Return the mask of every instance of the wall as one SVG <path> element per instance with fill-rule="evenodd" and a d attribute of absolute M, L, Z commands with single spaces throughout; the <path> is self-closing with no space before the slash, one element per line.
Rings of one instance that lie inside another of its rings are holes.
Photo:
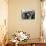
<path fill-rule="evenodd" d="M 39 38 L 40 36 L 40 25 L 41 19 L 40 6 L 40 0 L 9 0 L 9 10 L 8 23 L 9 21 L 8 25 L 8 29 L 9 31 L 8 30 L 9 36 L 14 33 L 17 33 L 15 32 L 19 30 L 22 31 L 27 31 L 25 32 L 30 33 L 32 39 L 33 38 Z M 29 8 L 31 10 L 35 10 L 35 19 L 33 20 L 22 20 L 21 15 L 21 10 L 24 9 L 28 9 Z"/>

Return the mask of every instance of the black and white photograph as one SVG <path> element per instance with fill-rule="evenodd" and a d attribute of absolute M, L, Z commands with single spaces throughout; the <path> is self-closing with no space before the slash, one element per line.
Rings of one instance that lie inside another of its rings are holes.
<path fill-rule="evenodd" d="M 25 12 L 22 11 L 21 13 L 22 19 L 35 19 L 35 11 L 33 10 L 31 11 L 23 11 Z"/>

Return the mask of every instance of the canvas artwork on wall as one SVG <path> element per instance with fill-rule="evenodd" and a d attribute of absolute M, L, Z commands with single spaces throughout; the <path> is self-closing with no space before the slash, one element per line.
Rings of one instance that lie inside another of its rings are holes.
<path fill-rule="evenodd" d="M 21 13 L 22 19 L 35 19 L 35 11 L 33 10 L 29 11 L 22 11 Z"/>

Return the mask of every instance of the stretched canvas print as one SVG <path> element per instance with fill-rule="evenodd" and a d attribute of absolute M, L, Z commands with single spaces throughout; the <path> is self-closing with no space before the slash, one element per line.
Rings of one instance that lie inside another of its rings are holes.
<path fill-rule="evenodd" d="M 22 19 L 35 19 L 35 11 L 33 10 L 29 11 L 23 11 L 25 12 L 22 11 L 21 15 L 22 13 Z"/>

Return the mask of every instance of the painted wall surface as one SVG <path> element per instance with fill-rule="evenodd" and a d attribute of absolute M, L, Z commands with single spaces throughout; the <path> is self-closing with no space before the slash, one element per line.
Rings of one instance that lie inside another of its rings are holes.
<path fill-rule="evenodd" d="M 9 21 L 8 26 L 8 28 L 9 32 L 8 30 L 9 36 L 13 34 L 13 33 L 17 33 L 15 32 L 19 30 L 20 31 L 25 31 L 31 35 L 31 38 L 39 38 L 40 36 L 40 27 L 41 17 L 40 4 L 40 0 L 9 0 L 9 10 L 8 23 Z M 23 20 L 21 17 L 21 10 L 24 9 L 28 9 L 36 11 L 35 12 L 35 19 L 33 20 L 29 19 L 31 20 Z"/>

